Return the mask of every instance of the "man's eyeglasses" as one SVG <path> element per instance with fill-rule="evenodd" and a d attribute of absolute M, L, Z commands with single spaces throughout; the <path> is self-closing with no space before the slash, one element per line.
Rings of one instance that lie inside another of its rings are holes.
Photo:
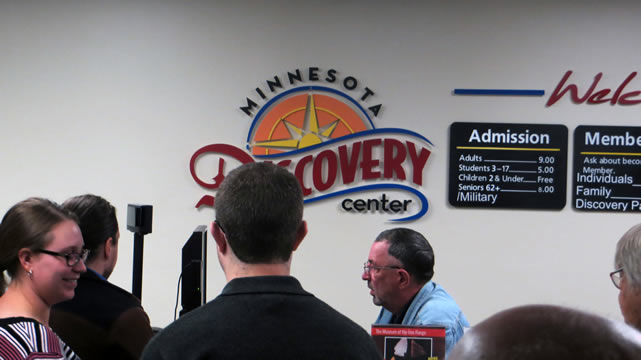
<path fill-rule="evenodd" d="M 369 274 L 372 269 L 378 270 L 389 269 L 402 269 L 402 267 L 398 266 L 378 266 L 373 264 L 369 262 L 365 262 L 363 268 L 364 273 L 368 273 Z"/>
<path fill-rule="evenodd" d="M 623 268 L 620 268 L 614 271 L 609 274 L 614 286 L 618 289 L 622 288 L 620 286 L 622 278 L 623 272 Z"/>
<path fill-rule="evenodd" d="M 89 250 L 84 248 L 81 252 L 63 253 L 56 252 L 43 249 L 37 249 L 34 251 L 41 253 L 65 258 L 66 264 L 70 267 L 77 265 L 81 261 L 85 262 L 89 254 Z"/>

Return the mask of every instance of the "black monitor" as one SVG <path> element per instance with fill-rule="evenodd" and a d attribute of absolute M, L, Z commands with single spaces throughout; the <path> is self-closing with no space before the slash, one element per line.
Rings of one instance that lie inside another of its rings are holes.
<path fill-rule="evenodd" d="M 182 309 L 180 312 L 180 316 L 202 305 L 206 302 L 206 272 L 207 250 L 207 229 L 205 225 L 198 225 L 182 248 L 182 286 L 181 291 L 182 295 L 181 300 Z"/>

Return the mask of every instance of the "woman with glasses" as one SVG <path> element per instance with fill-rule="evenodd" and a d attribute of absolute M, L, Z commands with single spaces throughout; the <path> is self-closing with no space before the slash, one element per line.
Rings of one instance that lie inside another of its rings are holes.
<path fill-rule="evenodd" d="M 48 326 L 51 305 L 72 298 L 80 274 L 86 270 L 84 262 L 87 256 L 87 251 L 83 249 L 83 238 L 75 220 L 74 216 L 55 203 L 42 198 L 29 198 L 13 206 L 5 215 L 0 225 L 0 358 L 9 359 L 45 358 L 50 359 L 79 359 L 75 354 Z"/>

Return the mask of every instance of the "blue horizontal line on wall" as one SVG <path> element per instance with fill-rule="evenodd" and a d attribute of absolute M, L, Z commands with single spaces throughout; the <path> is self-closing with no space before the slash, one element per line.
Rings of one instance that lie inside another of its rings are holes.
<path fill-rule="evenodd" d="M 545 92 L 544 90 L 535 90 L 513 89 L 454 89 L 454 95 L 488 95 L 511 96 L 543 96 Z"/>

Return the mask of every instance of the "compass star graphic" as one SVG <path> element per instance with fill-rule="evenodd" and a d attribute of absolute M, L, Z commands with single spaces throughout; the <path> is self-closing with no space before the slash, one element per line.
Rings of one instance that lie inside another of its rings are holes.
<path fill-rule="evenodd" d="M 302 128 L 297 126 L 283 118 L 281 120 L 285 125 L 290 134 L 291 139 L 285 140 L 277 140 L 257 142 L 254 145 L 270 148 L 298 149 L 318 144 L 328 140 L 336 127 L 340 120 L 337 119 L 328 125 L 321 128 L 318 122 L 317 109 L 314 102 L 314 98 L 312 94 L 308 94 L 303 126 Z"/>
<path fill-rule="evenodd" d="M 266 155 L 296 150 L 319 144 L 349 134 L 366 130 L 363 120 L 351 108 L 340 101 L 326 95 L 307 93 L 297 95 L 280 103 L 265 116 L 264 120 L 250 145 L 254 153 Z"/>

